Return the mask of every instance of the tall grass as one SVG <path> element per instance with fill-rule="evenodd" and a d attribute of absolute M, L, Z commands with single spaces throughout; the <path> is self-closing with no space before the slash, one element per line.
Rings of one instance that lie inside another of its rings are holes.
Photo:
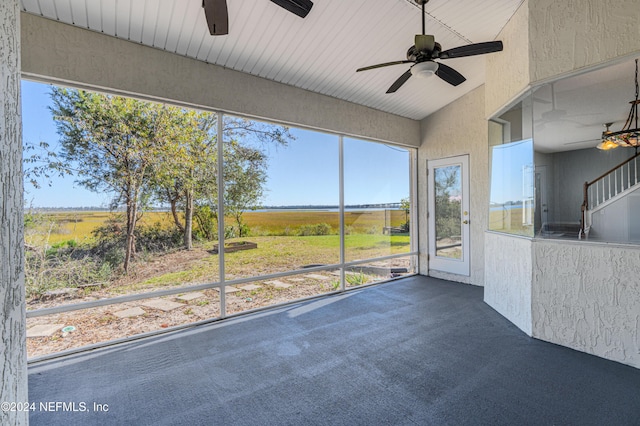
<path fill-rule="evenodd" d="M 97 240 L 93 231 L 107 224 L 114 214 L 107 212 L 83 212 L 44 213 L 30 216 L 25 227 L 25 241 L 28 246 L 28 294 L 35 298 L 50 290 L 65 287 L 79 287 L 96 282 L 113 283 L 118 280 L 118 263 L 101 252 L 96 252 Z M 339 213 L 324 211 L 247 212 L 244 219 L 250 230 L 249 239 L 257 244 L 259 249 L 227 254 L 225 258 L 225 269 L 229 278 L 249 277 L 305 268 L 313 264 L 338 264 L 340 260 Z M 346 260 L 366 259 L 409 252 L 410 239 L 408 234 L 383 235 L 383 227 L 396 227 L 405 223 L 404 211 L 365 211 L 345 213 L 345 246 Z M 218 256 L 213 254 L 196 262 L 182 265 L 184 269 L 168 271 L 151 278 L 133 280 L 124 287 L 109 289 L 114 294 L 150 288 L 198 283 L 215 280 L 218 275 Z M 163 234 L 173 229 L 173 220 L 168 212 L 151 212 L 144 215 L 140 224 L 148 230 L 138 238 L 140 242 L 156 234 Z M 213 243 L 206 241 L 198 244 L 200 250 L 211 250 Z M 145 250 L 141 250 L 141 260 L 145 262 Z M 155 257 L 163 250 L 151 250 Z"/>
<path fill-rule="evenodd" d="M 92 241 L 92 232 L 97 228 L 103 225 L 114 213 L 100 211 L 96 212 L 80 211 L 76 212 L 59 212 L 43 213 L 39 215 L 42 219 L 26 236 L 26 244 L 41 245 L 45 239 L 51 244 L 74 240 L 79 243 Z M 304 227 L 326 224 L 330 226 L 329 234 L 338 234 L 339 228 L 339 213 L 328 211 L 300 211 L 256 212 L 249 211 L 243 214 L 243 220 L 249 227 L 252 235 L 279 235 L 288 236 L 305 234 L 300 232 Z M 348 234 L 368 233 L 366 234 L 381 233 L 384 226 L 400 227 L 406 220 L 404 211 L 398 210 L 377 210 L 375 211 L 361 211 L 345 212 L 345 226 Z M 143 215 L 140 225 L 152 225 L 158 223 L 162 226 L 170 227 L 174 225 L 170 212 L 148 212 Z M 233 219 L 229 218 L 225 222 L 230 226 L 235 223 Z"/>

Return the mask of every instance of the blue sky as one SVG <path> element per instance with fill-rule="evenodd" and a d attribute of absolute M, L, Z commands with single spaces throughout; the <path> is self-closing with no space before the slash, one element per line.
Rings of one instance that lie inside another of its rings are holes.
<path fill-rule="evenodd" d="M 492 160 L 491 187 L 490 202 L 500 204 L 510 201 L 520 201 L 534 197 L 533 180 L 533 141 L 529 139 L 501 145 L 497 145 L 492 148 Z"/>
<path fill-rule="evenodd" d="M 334 135 L 294 128 L 290 131 L 297 139 L 286 147 L 269 150 L 268 180 L 263 205 L 275 206 L 294 205 L 337 205 L 339 201 L 338 137 Z M 345 204 L 361 204 L 395 202 L 409 195 L 409 156 L 406 150 L 386 145 L 344 138 L 345 184 Z M 45 179 L 40 181 L 41 189 L 36 189 L 29 182 L 25 182 L 25 200 L 27 207 L 83 207 L 98 206 L 107 207 L 111 198 L 110 194 L 89 192 L 75 183 L 73 177 L 57 178 L 52 179 L 50 187 Z M 43 140 L 55 148 L 59 139 L 53 119 L 48 108 L 50 104 L 49 85 L 22 80 L 23 138 L 25 142 L 36 144 Z"/>

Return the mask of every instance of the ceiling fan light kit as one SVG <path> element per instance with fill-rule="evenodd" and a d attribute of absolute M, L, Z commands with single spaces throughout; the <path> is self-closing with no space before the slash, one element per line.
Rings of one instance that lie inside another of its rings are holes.
<path fill-rule="evenodd" d="M 638 79 L 638 58 L 635 61 L 635 100 L 630 102 L 631 106 L 629 114 L 622 130 L 615 132 L 611 132 L 609 128 L 612 123 L 605 123 L 606 129 L 602 134 L 602 141 L 595 147 L 604 150 L 614 149 L 618 147 L 633 147 L 637 149 L 640 145 L 640 129 L 638 126 L 638 105 L 640 104 L 639 95 L 640 93 Z"/>
<path fill-rule="evenodd" d="M 437 62 L 431 61 L 424 62 L 418 63 L 411 68 L 411 74 L 416 77 L 421 78 L 428 78 L 434 75 L 439 67 Z"/>
<path fill-rule="evenodd" d="M 394 93 L 412 76 L 427 78 L 434 74 L 452 86 L 457 86 L 467 80 L 464 76 L 454 69 L 444 64 L 434 61 L 443 59 L 458 58 L 485 54 L 504 50 L 502 41 L 494 41 L 470 44 L 443 51 L 440 44 L 436 42 L 434 35 L 427 35 L 425 29 L 425 5 L 430 0 L 414 0 L 422 9 L 422 34 L 415 35 L 414 44 L 407 51 L 407 60 L 394 61 L 365 67 L 357 69 L 356 72 L 365 71 L 394 65 L 412 63 L 414 64 L 393 83 L 386 93 Z"/>

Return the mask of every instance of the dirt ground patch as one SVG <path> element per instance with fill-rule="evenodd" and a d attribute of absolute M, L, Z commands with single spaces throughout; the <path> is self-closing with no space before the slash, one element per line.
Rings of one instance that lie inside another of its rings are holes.
<path fill-rule="evenodd" d="M 146 306 L 147 299 L 27 319 L 27 329 L 36 325 L 55 324 L 76 327 L 72 332 L 57 331 L 49 337 L 27 337 L 27 351 L 30 358 L 103 342 L 115 340 L 172 327 L 220 317 L 220 295 L 218 289 L 207 289 L 199 292 L 199 297 L 189 300 L 181 300 L 180 296 L 189 294 L 188 292 L 160 298 L 161 300 L 181 304 L 174 309 L 168 311 Z M 92 301 L 117 296 L 147 292 L 171 287 L 137 286 L 142 282 L 171 273 L 184 271 L 200 262 L 216 262 L 210 252 L 203 247 L 188 251 L 182 250 L 156 257 L 137 264 L 130 274 L 119 278 L 109 284 L 108 288 L 94 288 L 87 291 L 54 298 L 33 300 L 28 303 L 28 310 Z M 250 283 L 255 287 L 243 288 L 243 284 L 230 287 L 225 295 L 225 314 L 229 315 L 335 291 L 339 285 L 339 271 L 317 271 L 313 273 L 295 275 L 273 280 L 256 280 Z M 358 281 L 346 286 L 354 286 L 388 279 L 391 275 L 369 274 L 360 274 Z M 131 308 L 143 309 L 143 314 L 123 319 L 116 314 Z M 385 267 L 408 266 L 405 258 L 384 264 Z M 211 277 L 208 282 L 215 281 L 215 277 Z M 196 284 L 192 282 L 183 285 Z"/>

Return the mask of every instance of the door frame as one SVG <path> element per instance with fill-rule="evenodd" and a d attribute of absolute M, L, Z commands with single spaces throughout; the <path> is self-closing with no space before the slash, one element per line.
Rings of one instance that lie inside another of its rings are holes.
<path fill-rule="evenodd" d="M 548 213 L 547 182 L 547 165 L 542 165 L 540 166 L 535 166 L 534 175 L 534 197 L 535 217 L 537 218 L 538 212 L 540 215 L 540 223 L 538 224 L 534 222 L 534 228 L 537 234 L 542 232 L 546 223 L 548 223 Z M 539 206 L 537 203 L 539 200 Z"/>
<path fill-rule="evenodd" d="M 469 154 L 464 154 L 459 156 L 449 157 L 427 161 L 427 172 L 428 190 L 427 194 L 428 230 L 428 269 L 459 275 L 470 276 L 470 223 L 471 219 L 469 185 Z M 454 166 L 458 164 L 461 168 L 461 173 L 460 182 L 462 191 L 461 216 L 461 233 L 462 259 L 458 259 L 436 256 L 435 207 L 435 176 L 434 169 L 442 167 Z"/>

